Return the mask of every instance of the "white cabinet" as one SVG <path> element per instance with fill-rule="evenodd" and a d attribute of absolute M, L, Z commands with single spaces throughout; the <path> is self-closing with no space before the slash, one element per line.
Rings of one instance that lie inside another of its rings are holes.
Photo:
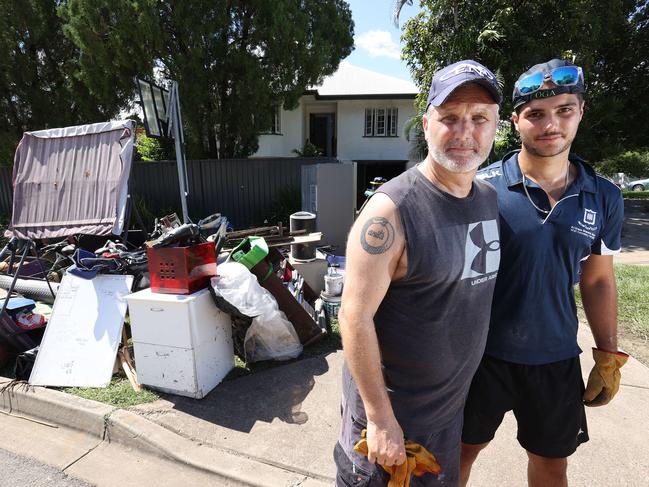
<path fill-rule="evenodd" d="M 234 367 L 234 359 L 230 316 L 219 310 L 213 302 L 208 290 L 204 289 L 189 295 L 178 295 L 154 293 L 147 289 L 127 296 L 137 373 L 139 382 L 150 387 L 166 392 L 200 399 L 209 393 L 227 374 Z"/>

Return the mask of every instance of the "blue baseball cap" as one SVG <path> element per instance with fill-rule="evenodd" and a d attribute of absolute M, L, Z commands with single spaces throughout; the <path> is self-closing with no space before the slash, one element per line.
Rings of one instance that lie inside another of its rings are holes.
<path fill-rule="evenodd" d="M 427 100 L 427 109 L 431 104 L 434 106 L 441 106 L 454 91 L 461 86 L 470 83 L 477 83 L 486 89 L 499 106 L 502 102 L 502 91 L 493 72 L 478 62 L 471 60 L 463 60 L 445 67 L 436 72 L 433 78 Z"/>

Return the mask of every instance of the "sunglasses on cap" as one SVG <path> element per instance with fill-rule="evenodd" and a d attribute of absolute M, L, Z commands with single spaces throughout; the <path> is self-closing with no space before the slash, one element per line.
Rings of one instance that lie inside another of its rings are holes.
<path fill-rule="evenodd" d="M 583 82 L 583 73 L 581 67 L 575 66 L 561 66 L 548 71 L 544 70 L 538 71 L 518 80 L 515 84 L 515 90 L 521 95 L 527 95 L 538 91 L 545 82 L 551 82 L 558 86 L 573 86 Z"/>

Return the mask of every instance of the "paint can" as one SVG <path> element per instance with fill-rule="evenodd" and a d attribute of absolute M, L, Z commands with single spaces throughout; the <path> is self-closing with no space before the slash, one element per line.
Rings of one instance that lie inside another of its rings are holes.
<path fill-rule="evenodd" d="M 341 296 L 333 296 L 326 293 L 322 292 L 320 296 L 321 297 L 323 309 L 325 310 L 325 314 L 327 322 L 328 329 L 331 329 L 331 319 L 337 319 L 341 303 Z"/>

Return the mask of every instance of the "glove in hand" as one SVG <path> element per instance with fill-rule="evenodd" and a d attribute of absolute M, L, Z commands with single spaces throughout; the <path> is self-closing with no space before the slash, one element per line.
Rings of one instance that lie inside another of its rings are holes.
<path fill-rule="evenodd" d="M 590 373 L 583 398 L 585 406 L 600 406 L 608 404 L 619 390 L 621 375 L 619 369 L 625 364 L 628 359 L 628 355 L 622 352 L 608 352 L 593 347 L 593 356 L 595 361 L 595 365 Z"/>
<path fill-rule="evenodd" d="M 438 475 L 442 472 L 441 466 L 437 463 L 436 458 L 425 448 L 422 445 L 405 440 L 406 461 L 400 465 L 384 466 L 380 466 L 391 476 L 387 487 L 409 487 L 412 474 L 419 477 L 427 473 Z M 361 438 L 354 447 L 355 451 L 366 456 L 368 455 L 368 449 L 366 437 L 366 429 L 361 431 Z"/>

